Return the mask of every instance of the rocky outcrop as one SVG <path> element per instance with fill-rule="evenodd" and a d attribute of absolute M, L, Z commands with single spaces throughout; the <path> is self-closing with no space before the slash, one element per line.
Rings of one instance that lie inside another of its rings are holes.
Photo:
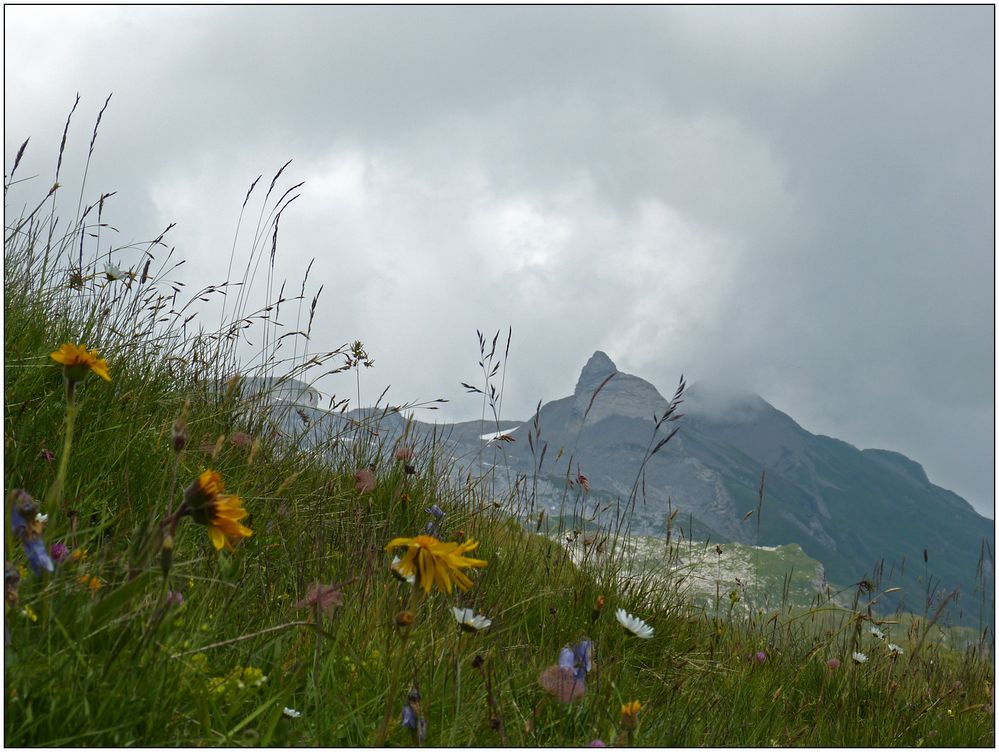
<path fill-rule="evenodd" d="M 593 425 L 605 418 L 612 416 L 652 420 L 654 414 L 661 415 L 666 408 L 667 402 L 653 385 L 638 377 L 618 371 L 612 360 L 603 351 L 596 351 L 589 359 L 581 372 L 574 391 L 572 410 L 574 416 L 581 423 L 585 415 L 587 424 Z"/>

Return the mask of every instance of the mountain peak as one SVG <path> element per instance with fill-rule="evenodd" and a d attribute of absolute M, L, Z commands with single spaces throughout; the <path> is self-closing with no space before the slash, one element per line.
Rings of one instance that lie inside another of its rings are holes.
<path fill-rule="evenodd" d="M 576 395 L 583 391 L 591 393 L 611 374 L 617 372 L 616 366 L 606 353 L 597 349 L 589 359 L 581 371 L 575 390 Z"/>
<path fill-rule="evenodd" d="M 651 420 L 654 413 L 661 413 L 665 408 L 666 402 L 652 384 L 638 377 L 619 371 L 606 353 L 598 350 L 589 359 L 581 372 L 574 392 L 573 411 L 579 418 L 587 414 L 589 422 L 593 423 L 611 416 L 646 419 Z"/>

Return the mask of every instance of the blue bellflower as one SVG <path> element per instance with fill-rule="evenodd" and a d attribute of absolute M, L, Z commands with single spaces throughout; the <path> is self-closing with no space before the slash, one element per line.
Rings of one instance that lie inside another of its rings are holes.
<path fill-rule="evenodd" d="M 53 572 L 55 568 L 54 564 L 48 553 L 42 534 L 47 517 L 39 514 L 39 504 L 24 490 L 17 490 L 11 493 L 11 527 L 14 537 L 20 541 L 32 571 L 39 577 L 43 571 Z"/>
<path fill-rule="evenodd" d="M 424 511 L 436 519 L 429 521 L 425 527 L 425 534 L 436 537 L 439 529 L 438 522 L 445 516 L 445 512 L 435 503 Z"/>

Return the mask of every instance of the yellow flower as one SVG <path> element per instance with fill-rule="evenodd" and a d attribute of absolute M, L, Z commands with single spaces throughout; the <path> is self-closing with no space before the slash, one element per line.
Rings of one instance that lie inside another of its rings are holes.
<path fill-rule="evenodd" d="M 431 536 L 419 535 L 413 538 L 396 538 L 385 547 L 386 551 L 398 547 L 407 547 L 407 551 L 397 568 L 403 576 L 415 574 L 419 585 L 428 593 L 435 581 L 440 590 L 452 593 L 452 579 L 461 589 L 466 590 L 472 585 L 471 580 L 459 569 L 474 567 L 479 568 L 487 566 L 487 561 L 467 558 L 464 554 L 477 548 L 479 543 L 470 539 L 462 543 L 444 543 Z"/>
<path fill-rule="evenodd" d="M 25 605 L 22 611 L 25 617 L 29 619 L 33 622 L 36 622 L 38 618 L 37 614 L 34 611 L 29 605 Z"/>
<path fill-rule="evenodd" d="M 88 369 L 106 381 L 111 381 L 106 360 L 98 358 L 98 353 L 87 349 L 86 345 L 77 345 L 64 342 L 58 350 L 52 353 L 50 357 L 56 362 L 64 365 L 64 372 L 67 378 L 73 381 L 79 381 L 85 377 Z"/>
<path fill-rule="evenodd" d="M 634 722 L 636 716 L 642 708 L 640 701 L 634 700 L 621 706 L 621 711 L 622 721 Z"/>
<path fill-rule="evenodd" d="M 104 585 L 98 577 L 85 574 L 81 574 L 77 579 L 80 585 L 88 587 L 92 592 L 96 592 Z"/>
<path fill-rule="evenodd" d="M 224 547 L 233 550 L 230 539 L 239 539 L 252 536 L 252 531 L 238 521 L 247 516 L 247 512 L 243 507 L 243 500 L 236 496 L 223 494 L 223 486 L 220 475 L 212 470 L 204 470 L 185 492 L 185 502 L 195 522 L 207 526 L 210 539 L 217 551 Z"/>

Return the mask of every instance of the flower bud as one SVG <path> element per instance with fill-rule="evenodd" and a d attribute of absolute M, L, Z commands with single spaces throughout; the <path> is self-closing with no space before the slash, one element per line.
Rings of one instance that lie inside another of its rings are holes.
<path fill-rule="evenodd" d="M 172 429 L 172 447 L 175 453 L 179 453 L 183 450 L 187 443 L 188 437 L 186 418 L 190 405 L 190 401 L 186 399 L 180 415 L 173 424 Z"/>
<path fill-rule="evenodd" d="M 395 625 L 401 629 L 409 626 L 413 623 L 415 616 L 412 611 L 404 610 L 395 615 Z"/>
<path fill-rule="evenodd" d="M 600 616 L 605 605 L 605 598 L 603 595 L 599 595 L 596 600 L 593 609 L 591 613 L 591 620 L 594 621 Z"/>
<path fill-rule="evenodd" d="M 169 533 L 165 535 L 161 548 L 161 568 L 164 578 L 168 576 L 172 563 L 172 559 L 174 543 L 173 537 Z"/>

